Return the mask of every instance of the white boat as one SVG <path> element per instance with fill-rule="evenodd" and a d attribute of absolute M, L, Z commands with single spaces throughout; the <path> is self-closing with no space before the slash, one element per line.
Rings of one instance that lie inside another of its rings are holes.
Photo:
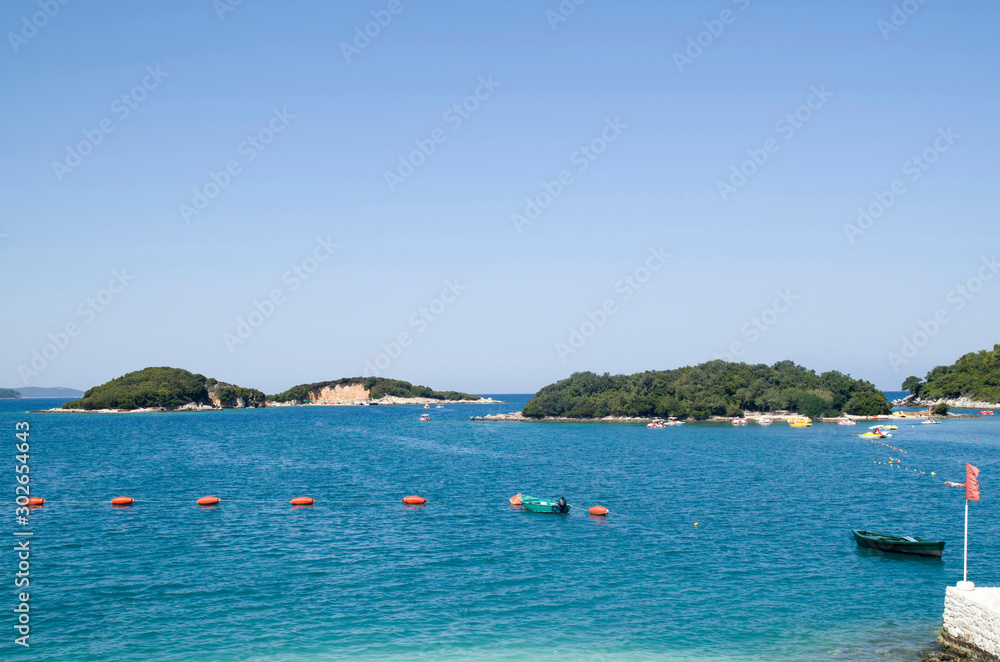
<path fill-rule="evenodd" d="M 746 418 L 742 418 L 738 417 L 732 419 L 732 425 L 737 426 L 743 426 L 748 424 L 748 422 Z"/>
<path fill-rule="evenodd" d="M 933 418 L 928 418 L 924 420 L 923 419 L 922 424 L 926 425 L 929 424 L 938 424 L 937 420 Z"/>
<path fill-rule="evenodd" d="M 764 418 L 758 419 L 757 422 L 761 425 L 765 426 L 770 425 L 773 423 L 773 419 L 764 417 L 766 418 Z"/>
<path fill-rule="evenodd" d="M 654 429 L 658 429 L 670 426 L 677 426 L 685 424 L 681 421 L 679 421 L 674 417 L 670 417 L 668 420 L 656 419 L 646 425 L 647 428 Z"/>
<path fill-rule="evenodd" d="M 838 425 L 856 425 L 858 421 L 851 419 L 842 419 L 838 420 Z"/>
<path fill-rule="evenodd" d="M 421 421 L 430 421 L 431 419 L 430 415 L 426 414 L 424 414 L 420 416 L 418 420 Z"/>

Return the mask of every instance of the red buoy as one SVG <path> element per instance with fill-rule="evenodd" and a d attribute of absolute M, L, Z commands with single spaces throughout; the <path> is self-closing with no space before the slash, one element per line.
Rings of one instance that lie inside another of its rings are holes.
<path fill-rule="evenodd" d="M 609 514 L 609 510 L 605 507 L 599 506 L 594 506 L 589 509 L 589 513 L 592 515 L 604 516 Z"/>
<path fill-rule="evenodd" d="M 121 497 L 116 497 L 111 500 L 111 505 L 129 505 L 133 503 L 134 499 L 130 497 L 124 496 L 119 496 Z"/>
<path fill-rule="evenodd" d="M 297 506 L 308 505 L 314 504 L 315 500 L 309 497 L 299 497 L 291 499 L 290 503 Z"/>
<path fill-rule="evenodd" d="M 426 503 L 426 499 L 422 497 L 418 496 L 407 496 L 402 499 L 402 503 L 413 504 L 422 504 Z"/>
<path fill-rule="evenodd" d="M 220 503 L 220 498 L 213 496 L 205 496 L 197 500 L 198 505 L 214 505 Z"/>
<path fill-rule="evenodd" d="M 38 497 L 29 497 L 27 500 L 26 505 L 31 506 L 39 506 L 44 505 L 46 499 Z"/>
<path fill-rule="evenodd" d="M 509 499 L 510 504 L 513 506 L 523 506 L 521 499 L 521 493 L 518 493 Z"/>

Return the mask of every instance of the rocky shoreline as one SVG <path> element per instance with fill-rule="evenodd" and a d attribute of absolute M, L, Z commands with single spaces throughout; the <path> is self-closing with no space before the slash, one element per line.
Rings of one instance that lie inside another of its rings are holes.
<path fill-rule="evenodd" d="M 320 402 L 302 403 L 294 402 L 284 403 L 269 401 L 262 407 L 223 407 L 191 403 L 175 408 L 140 408 L 128 410 L 110 409 L 97 409 L 93 410 L 56 408 L 43 410 L 33 410 L 28 413 L 94 413 L 98 414 L 139 413 L 193 412 L 212 411 L 221 411 L 229 409 L 302 406 L 307 407 L 348 406 L 377 406 L 412 405 L 477 404 L 507 404 L 503 401 L 495 400 L 491 398 L 481 398 L 475 401 L 465 400 L 438 400 L 430 398 L 404 398 L 393 396 L 386 396 L 376 400 L 357 402 Z"/>
<path fill-rule="evenodd" d="M 528 418 L 518 411 L 504 414 L 488 414 L 484 416 L 470 416 L 469 421 L 555 422 L 590 423 L 648 423 L 654 421 L 654 417 L 621 417 L 609 416 L 601 418 L 580 418 L 556 417 Z M 841 418 L 859 421 L 898 421 L 931 416 L 930 412 L 894 412 L 889 415 L 871 416 L 867 417 L 844 414 Z M 765 413 L 747 413 L 744 417 L 750 423 L 757 423 L 763 418 L 768 418 L 777 423 L 788 423 L 791 419 L 803 417 L 795 412 L 782 411 Z M 734 418 L 715 416 L 704 420 L 682 419 L 684 423 L 731 422 Z M 969 414 L 950 414 L 946 416 L 934 415 L 934 418 L 946 419 L 977 418 Z M 813 423 L 824 422 L 833 422 L 820 419 L 813 419 Z"/>
<path fill-rule="evenodd" d="M 952 408 L 969 409 L 1000 409 L 1000 403 L 993 403 L 973 400 L 967 397 L 955 398 L 925 399 L 919 398 L 913 395 L 909 395 L 904 398 L 892 401 L 892 406 L 921 407 L 931 407 L 943 403 Z"/>

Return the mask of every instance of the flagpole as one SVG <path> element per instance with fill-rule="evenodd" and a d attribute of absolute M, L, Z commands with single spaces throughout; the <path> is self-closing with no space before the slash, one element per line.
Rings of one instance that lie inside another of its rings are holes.
<path fill-rule="evenodd" d="M 964 548 L 963 571 L 963 582 L 967 582 L 967 558 L 968 536 L 968 499 L 965 500 L 965 535 Z"/>

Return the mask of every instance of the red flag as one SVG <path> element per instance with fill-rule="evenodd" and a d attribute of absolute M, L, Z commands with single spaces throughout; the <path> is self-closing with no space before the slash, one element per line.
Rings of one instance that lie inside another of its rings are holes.
<path fill-rule="evenodd" d="M 979 501 L 979 488 L 978 477 L 979 469 L 970 464 L 967 463 L 966 467 L 967 471 L 966 478 L 966 499 L 972 501 Z"/>

